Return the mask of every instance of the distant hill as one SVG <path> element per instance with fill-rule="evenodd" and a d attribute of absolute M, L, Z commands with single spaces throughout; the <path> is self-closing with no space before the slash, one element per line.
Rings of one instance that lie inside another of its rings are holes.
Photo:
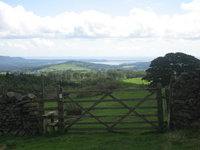
<path fill-rule="evenodd" d="M 0 70 L 1 72 L 5 71 L 5 72 L 7 71 L 11 71 L 20 69 L 25 68 L 29 68 L 39 66 L 53 64 L 60 63 L 65 61 L 67 60 L 43 60 L 37 59 L 39 60 L 33 59 L 26 59 L 19 57 L 0 56 Z"/>
<path fill-rule="evenodd" d="M 121 69 L 124 70 L 145 70 L 149 68 L 150 64 L 150 62 L 136 62 L 136 63 L 122 64 L 117 66 Z"/>
<path fill-rule="evenodd" d="M 115 69 L 116 67 L 111 65 L 99 64 L 86 62 L 76 61 L 67 61 L 67 62 L 54 65 L 52 65 L 46 66 L 38 70 L 39 72 L 43 72 L 60 71 L 73 70 L 88 71 L 93 70 L 98 71 L 102 70 Z"/>
<path fill-rule="evenodd" d="M 88 71 L 92 70 L 96 71 L 100 71 L 112 69 L 129 70 L 145 70 L 149 67 L 150 63 L 151 62 L 142 62 L 130 63 L 118 65 L 111 65 L 101 64 L 89 62 L 67 60 L 63 60 L 35 59 L 25 59 L 20 57 L 16 57 L 0 56 L 0 72 L 45 72 L 60 71 L 73 70 Z M 96 60 L 93 61 L 97 62 Z"/>
<path fill-rule="evenodd" d="M 92 70 L 97 71 L 103 71 L 111 69 L 129 70 L 145 70 L 149 67 L 150 63 L 151 62 L 143 62 L 127 64 L 117 65 L 111 65 L 101 64 L 85 62 L 77 61 L 68 61 L 68 62 L 52 65 L 46 66 L 42 68 L 37 70 L 37 71 L 42 72 L 60 71 L 73 70 L 88 71 Z"/>

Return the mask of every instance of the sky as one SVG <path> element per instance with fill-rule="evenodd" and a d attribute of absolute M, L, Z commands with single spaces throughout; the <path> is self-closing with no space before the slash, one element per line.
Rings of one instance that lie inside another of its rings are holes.
<path fill-rule="evenodd" d="M 58 0 L 0 0 L 0 55 L 9 56 L 34 57 L 139 57 L 161 56 L 171 52 L 183 52 L 198 57 L 200 56 L 200 0 Z"/>

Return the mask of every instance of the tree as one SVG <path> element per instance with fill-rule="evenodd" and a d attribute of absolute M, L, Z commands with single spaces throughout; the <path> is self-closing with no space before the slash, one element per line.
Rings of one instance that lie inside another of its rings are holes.
<path fill-rule="evenodd" d="M 156 86 L 157 83 L 161 83 L 164 87 L 165 86 L 169 84 L 172 77 L 175 78 L 179 76 L 182 72 L 187 72 L 192 71 L 198 68 L 200 68 L 200 60 L 196 58 L 193 56 L 182 53 L 168 53 L 163 57 L 159 57 L 153 60 L 150 65 L 149 69 L 146 70 L 146 75 L 142 78 L 145 80 L 147 80 L 151 82 L 151 86 Z"/>

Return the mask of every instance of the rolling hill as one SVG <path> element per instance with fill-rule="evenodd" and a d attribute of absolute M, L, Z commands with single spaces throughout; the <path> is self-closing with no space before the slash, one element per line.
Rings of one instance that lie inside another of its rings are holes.
<path fill-rule="evenodd" d="M 94 71 L 103 71 L 111 69 L 130 70 L 145 70 L 149 67 L 150 63 L 151 62 L 142 62 L 130 63 L 117 65 L 97 64 L 99 63 L 86 62 L 86 60 L 77 61 L 73 60 L 66 60 L 56 59 L 58 60 L 50 59 L 26 59 L 19 57 L 0 56 L 0 72 L 44 72 L 61 71 L 72 70 L 89 71 L 93 70 Z M 96 60 L 93 61 L 96 62 Z"/>
<path fill-rule="evenodd" d="M 76 61 L 68 61 L 68 62 L 52 65 L 46 66 L 42 68 L 37 70 L 39 72 L 43 72 L 60 71 L 73 70 L 88 71 L 92 71 L 90 70 L 97 71 L 103 71 L 111 69 L 128 70 L 146 70 L 149 66 L 150 63 L 148 62 L 143 62 L 128 64 L 117 65 L 113 65 L 99 64 L 86 62 Z"/>
<path fill-rule="evenodd" d="M 20 71 L 22 68 L 22 70 L 26 68 L 38 67 L 39 66 L 47 65 L 60 63 L 66 61 L 64 60 L 48 60 L 32 59 L 25 59 L 21 57 L 14 57 L 4 56 L 0 56 L 0 71 L 3 72 L 8 72 L 6 71 L 10 72 L 18 70 Z"/>

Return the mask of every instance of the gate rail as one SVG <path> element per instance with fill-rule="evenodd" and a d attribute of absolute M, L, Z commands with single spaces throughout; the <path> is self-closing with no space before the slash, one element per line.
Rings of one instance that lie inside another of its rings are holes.
<path fill-rule="evenodd" d="M 71 91 L 63 92 L 61 87 L 58 88 L 57 93 L 57 99 L 47 99 L 43 98 L 40 102 L 41 110 L 43 117 L 43 130 L 46 134 L 48 126 L 53 127 L 53 131 L 57 125 L 59 131 L 62 132 L 70 130 L 106 130 L 110 131 L 123 129 L 156 129 L 162 131 L 164 127 L 163 112 L 163 107 L 162 96 L 161 85 L 158 84 L 157 88 L 132 89 L 125 89 L 103 90 L 77 91 Z M 146 95 L 142 98 L 118 98 L 112 93 L 121 92 L 138 92 L 141 91 L 148 91 L 148 95 Z M 80 100 L 73 97 L 73 94 L 77 94 L 80 93 L 100 93 L 101 97 L 98 99 L 88 99 Z M 66 104 L 74 104 L 81 112 L 81 114 L 75 115 L 65 115 L 68 108 L 64 108 Z M 128 111 L 122 114 L 111 114 L 113 115 L 107 114 L 95 114 L 94 110 L 112 110 L 114 111 L 119 109 L 123 109 Z M 97 107 L 98 104 L 107 102 L 115 102 L 121 105 L 119 106 L 101 106 Z M 57 107 L 51 107 L 45 108 L 43 104 L 47 102 L 57 102 Z M 153 109 L 158 111 L 155 113 L 142 113 L 137 111 L 138 109 L 149 110 Z M 144 102 L 149 101 L 155 101 L 156 106 L 141 106 Z M 139 126 L 118 127 L 117 126 L 127 124 L 138 124 Z M 141 119 L 134 121 L 130 120 L 126 121 L 125 119 L 129 117 Z M 101 120 L 104 118 L 118 118 L 114 121 L 111 120 L 107 121 Z M 57 114 L 51 113 L 45 115 L 44 112 L 46 111 L 57 111 Z M 91 106 L 84 107 L 82 103 L 92 103 Z M 104 127 L 88 127 L 88 125 L 100 125 Z M 147 119 L 150 117 L 157 117 L 157 120 L 153 120 Z M 96 121 L 92 121 L 84 120 L 86 118 L 91 118 Z M 130 106 L 125 102 L 134 102 L 134 104 Z M 147 124 L 151 126 L 142 126 L 140 126 L 142 124 Z M 86 127 L 79 127 L 81 125 L 86 125 Z M 51 119 L 50 123 L 46 120 Z M 59 119 L 55 122 L 54 119 Z M 78 127 L 73 127 L 77 125 Z"/>

